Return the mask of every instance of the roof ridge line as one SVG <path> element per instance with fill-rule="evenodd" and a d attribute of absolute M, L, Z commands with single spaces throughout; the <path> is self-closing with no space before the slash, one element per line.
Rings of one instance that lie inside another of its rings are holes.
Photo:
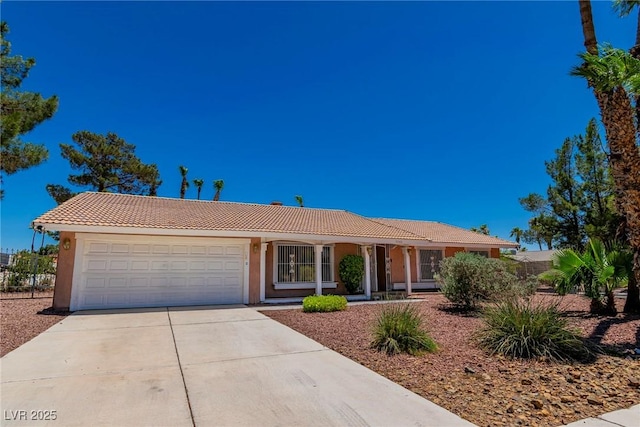
<path fill-rule="evenodd" d="M 107 192 L 89 191 L 85 191 L 78 194 L 74 197 L 90 194 L 103 195 L 108 195 L 120 197 L 130 197 L 150 199 L 160 199 L 174 201 L 183 201 L 205 203 L 213 203 L 213 200 L 185 199 L 163 196 L 153 196 L 133 194 Z M 215 203 L 226 204 L 230 204 L 250 206 L 275 206 L 280 208 L 304 209 L 337 212 L 351 212 L 345 209 L 329 208 L 305 207 L 282 205 L 274 205 L 265 203 L 251 202 L 223 201 L 215 201 Z"/>
<path fill-rule="evenodd" d="M 411 231 L 407 230 L 377 221 L 376 218 L 372 218 L 357 214 L 350 211 L 345 211 L 373 223 L 392 229 L 403 232 L 403 233 L 407 233 L 413 236 L 418 240 L 433 242 L 433 240 L 419 235 Z"/>

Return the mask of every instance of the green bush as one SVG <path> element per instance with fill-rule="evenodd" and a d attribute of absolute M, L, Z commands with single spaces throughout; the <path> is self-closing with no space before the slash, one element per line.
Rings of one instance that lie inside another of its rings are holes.
<path fill-rule="evenodd" d="M 346 310 L 347 305 L 347 301 L 345 297 L 336 295 L 311 295 L 313 296 L 308 296 L 303 299 L 303 312 L 329 312 Z"/>
<path fill-rule="evenodd" d="M 360 286 L 364 275 L 364 260 L 362 256 L 350 254 L 343 257 L 339 264 L 339 275 L 348 292 L 352 294 L 356 292 Z"/>
<path fill-rule="evenodd" d="M 383 351 L 390 355 L 405 352 L 412 355 L 418 355 L 424 352 L 433 352 L 437 350 L 437 345 L 429 335 L 422 327 L 422 320 L 419 313 L 414 306 L 407 304 L 390 303 L 385 305 L 382 309 L 376 320 L 373 332 L 373 339 L 371 345 L 379 351 Z"/>
<path fill-rule="evenodd" d="M 515 275 L 509 272 L 506 264 L 497 259 L 492 259 L 469 253 L 460 252 L 453 257 L 445 258 L 440 265 L 440 272 L 438 276 L 442 292 L 447 299 L 459 307 L 466 310 L 475 309 L 480 303 L 488 301 L 497 301 L 531 293 L 530 286 L 524 286 Z"/>
<path fill-rule="evenodd" d="M 578 331 L 569 327 L 567 319 L 563 318 L 556 305 L 535 304 L 528 300 L 521 299 L 501 302 L 485 309 L 483 316 L 485 325 L 478 333 L 479 344 L 493 354 L 497 353 L 514 358 L 546 358 L 558 360 L 582 359 L 590 354 L 581 339 Z"/>

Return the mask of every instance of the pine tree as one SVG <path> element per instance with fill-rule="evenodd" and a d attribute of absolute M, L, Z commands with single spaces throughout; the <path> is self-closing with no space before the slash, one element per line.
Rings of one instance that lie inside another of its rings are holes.
<path fill-rule="evenodd" d="M 147 194 L 155 197 L 158 188 L 162 182 L 159 176 L 159 172 L 155 164 L 143 164 L 135 154 L 135 146 L 127 142 L 114 133 L 109 132 L 105 136 L 85 131 L 79 131 L 71 137 L 76 146 L 69 144 L 60 144 L 63 158 L 68 159 L 72 168 L 80 173 L 69 175 L 68 180 L 71 184 L 100 192 L 114 192 L 128 194 Z M 52 189 L 61 192 L 65 187 L 50 185 Z"/>
<path fill-rule="evenodd" d="M 11 43 L 5 39 L 9 32 L 9 28 L 6 22 L 0 22 L 0 59 L 1 81 L 0 104 L 0 154 L 1 160 L 0 177 L 5 174 L 10 175 L 40 164 L 48 158 L 48 151 L 44 145 L 21 141 L 20 137 L 34 129 L 37 125 L 52 117 L 58 108 L 58 99 L 55 95 L 45 99 L 38 93 L 19 90 L 23 80 L 28 76 L 30 69 L 36 64 L 34 59 L 11 55 Z M 4 191 L 0 190 L 0 199 Z"/>

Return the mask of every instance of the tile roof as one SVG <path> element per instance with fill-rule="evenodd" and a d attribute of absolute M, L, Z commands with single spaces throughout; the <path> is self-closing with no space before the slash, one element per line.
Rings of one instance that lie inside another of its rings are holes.
<path fill-rule="evenodd" d="M 421 239 L 407 231 L 384 225 L 346 211 L 228 202 L 219 202 L 129 195 L 110 193 L 100 193 L 89 192 L 78 195 L 36 219 L 35 224 L 50 225 L 79 225 L 92 226 L 186 230 L 212 230 L 284 233 L 314 235 L 416 240 Z"/>
<path fill-rule="evenodd" d="M 34 223 L 54 230 L 63 229 L 67 226 L 88 226 L 156 229 L 255 232 L 368 238 L 460 244 L 484 244 L 493 246 L 516 247 L 515 243 L 436 222 L 386 219 L 369 219 L 344 210 L 321 209 L 229 202 L 219 202 L 106 193 L 86 192 L 78 195 L 37 218 Z"/>
<path fill-rule="evenodd" d="M 453 226 L 437 222 L 396 219 L 376 218 L 371 219 L 382 224 L 395 227 L 410 232 L 434 243 L 453 244 L 476 244 L 480 245 L 484 244 L 493 246 L 510 247 L 517 247 L 516 243 Z"/>

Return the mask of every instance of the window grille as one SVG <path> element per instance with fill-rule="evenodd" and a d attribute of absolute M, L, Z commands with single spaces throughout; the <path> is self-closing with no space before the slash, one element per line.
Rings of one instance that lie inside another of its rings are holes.
<path fill-rule="evenodd" d="M 440 262 L 443 258 L 441 250 L 420 250 L 420 280 L 433 280 L 435 275 L 440 272 Z"/>
<path fill-rule="evenodd" d="M 285 283 L 315 282 L 315 247 L 308 245 L 277 245 L 277 282 Z M 333 281 L 333 269 L 331 251 L 332 247 L 324 246 L 322 252 L 322 260 L 321 264 L 322 272 L 322 281 L 325 282 Z"/>

